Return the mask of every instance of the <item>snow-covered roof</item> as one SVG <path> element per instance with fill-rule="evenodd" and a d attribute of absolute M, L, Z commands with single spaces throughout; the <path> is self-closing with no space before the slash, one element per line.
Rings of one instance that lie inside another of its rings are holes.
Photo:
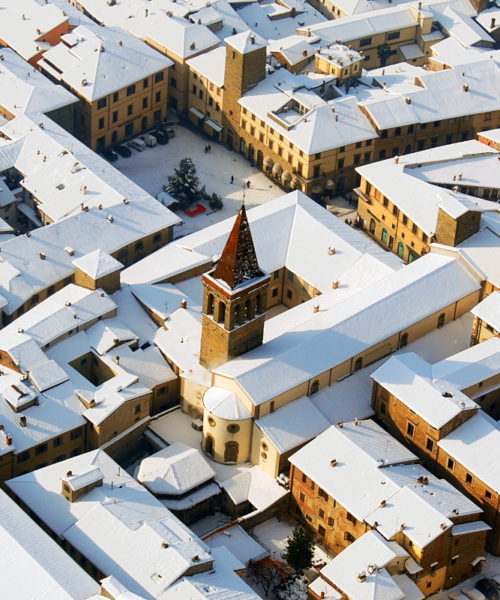
<path fill-rule="evenodd" d="M 471 311 L 474 315 L 492 327 L 498 332 L 500 332 L 500 290 L 492 293 L 481 302 L 474 307 Z"/>
<path fill-rule="evenodd" d="M 258 560 L 266 556 L 270 553 L 264 548 L 239 525 L 236 524 L 212 535 L 205 536 L 204 540 L 210 548 L 217 547 L 226 547 L 245 567 L 251 561 Z"/>
<path fill-rule="evenodd" d="M 435 378 L 433 369 L 430 364 L 415 353 L 407 353 L 393 356 L 375 371 L 371 376 L 377 383 L 386 389 L 397 398 L 413 412 L 436 429 L 440 429 L 463 412 L 477 410 L 479 406 L 452 383 Z"/>
<path fill-rule="evenodd" d="M 475 180 L 483 178 L 481 167 L 485 164 L 485 187 L 495 180 L 495 173 L 498 169 L 498 152 L 475 139 L 438 148 L 430 149 L 399 157 L 397 161 L 389 159 L 362 166 L 357 168 L 358 173 L 368 181 L 395 204 L 400 210 L 429 236 L 434 235 L 437 225 L 439 206 L 451 211 L 457 205 L 460 211 L 473 210 L 498 210 L 498 204 L 458 192 L 442 188 L 435 184 L 444 184 L 453 183 L 460 173 L 467 172 L 466 181 L 473 178 L 472 171 L 476 173 Z"/>
<path fill-rule="evenodd" d="M 381 73 L 375 77 L 384 88 L 367 100 L 360 99 L 360 103 L 371 119 L 380 130 L 417 123 L 424 123 L 499 110 L 500 104 L 500 72 L 493 58 L 438 71 L 428 71 L 423 69 L 414 82 L 413 86 L 403 92 L 392 88 L 388 79 Z M 396 69 L 397 65 L 392 65 L 389 71 Z"/>
<path fill-rule="evenodd" d="M 432 377 L 448 382 L 462 390 L 482 382 L 492 379 L 500 372 L 500 337 L 494 337 L 490 339 L 466 349 L 456 354 L 442 360 L 432 365 Z M 486 393 L 487 387 L 483 390 L 478 390 L 477 394 L 480 395 Z"/>
<path fill-rule="evenodd" d="M 416 584 L 407 577 L 403 586 L 414 593 L 409 596 L 398 584 L 402 583 L 389 571 L 393 561 L 410 556 L 403 548 L 394 542 L 387 542 L 377 531 L 369 531 L 362 536 L 345 549 L 321 570 L 321 575 L 331 582 L 349 598 L 353 600 L 401 600 L 405 598 L 413 600 L 422 600 L 424 595 L 418 588 Z M 359 575 L 363 573 L 363 579 Z"/>
<path fill-rule="evenodd" d="M 221 488 L 227 493 L 235 505 L 240 504 L 248 500 L 257 510 L 261 511 L 271 506 L 284 497 L 288 492 L 272 477 L 259 466 L 256 465 L 251 468 L 235 475 L 225 480 L 220 483 Z"/>
<path fill-rule="evenodd" d="M 12 50 L 8 48 L 2 48 L 0 52 L 0 105 L 14 115 L 25 113 L 29 114 L 38 112 L 45 113 L 70 105 L 79 100 L 63 87 L 52 82 Z"/>
<path fill-rule="evenodd" d="M 137 476 L 138 481 L 144 484 L 154 495 L 182 495 L 214 478 L 215 472 L 199 450 L 189 447 L 179 441 L 165 448 L 142 460 Z"/>
<path fill-rule="evenodd" d="M 1 588 L 3 597 L 10 600 L 24 600 L 28 598 L 35 600 L 91 600 L 99 591 L 99 585 L 79 566 L 70 558 L 68 554 L 23 511 L 4 491 L 0 490 L 0 542 L 2 550 L 0 557 L 0 566 L 2 574 Z"/>
<path fill-rule="evenodd" d="M 500 287 L 500 263 L 497 259 L 496 253 L 491 250 L 498 247 L 499 233 L 493 230 L 487 225 L 483 229 L 460 244 L 457 248 L 457 252 L 484 279 L 490 282 L 496 287 Z M 482 222 L 486 221 L 483 216 Z"/>
<path fill-rule="evenodd" d="M 116 577 L 130 591 L 149 600 L 161 597 L 165 590 L 195 564 L 201 569 L 210 569 L 213 559 L 202 542 L 143 487 L 131 477 L 102 450 L 96 450 L 9 480 L 8 486 L 53 532 L 71 544 L 102 572 Z M 75 475 L 93 466 L 98 467 L 104 476 L 103 486 L 95 487 L 75 502 L 70 502 L 60 494 L 61 479 L 69 470 Z"/>
<path fill-rule="evenodd" d="M 377 137 L 377 133 L 366 115 L 361 111 L 355 98 L 351 96 L 340 97 L 327 101 L 321 96 L 334 87 L 332 76 L 319 75 L 314 73 L 309 75 L 294 75 L 282 68 L 270 74 L 261 82 L 239 99 L 239 104 L 265 122 L 301 150 L 308 154 L 312 154 Z M 300 111 L 295 108 L 294 102 L 302 107 Z"/>
<path fill-rule="evenodd" d="M 247 408 L 243 405 L 234 392 L 232 392 L 212 385 L 205 393 L 203 399 L 203 403 L 206 410 L 210 413 L 219 418 L 227 420 L 236 421 L 248 419 L 251 417 L 250 413 Z"/>
<path fill-rule="evenodd" d="M 482 411 L 478 413 L 438 442 L 439 446 L 453 459 L 459 463 L 468 471 L 497 493 L 500 493 L 500 462 L 496 460 L 484 460 L 489 456 L 499 456 L 500 450 L 500 431 L 493 420 Z"/>
<path fill-rule="evenodd" d="M 322 298 L 315 298 L 301 305 L 309 305 L 309 318 L 246 354 L 215 369 L 216 374 L 235 380 L 256 405 L 263 403 L 337 365 L 444 308 L 479 289 L 479 282 L 455 259 L 434 254 L 429 254 L 376 282 L 336 305 L 334 310 L 313 312 L 312 303 L 322 304 Z M 432 293 L 437 288 L 441 289 L 439 295 Z"/>
<path fill-rule="evenodd" d="M 329 422 L 315 406 L 309 397 L 304 396 L 261 418 L 256 420 L 256 424 L 265 436 L 270 441 L 280 454 L 287 452 L 306 442 L 319 434 L 330 426 Z"/>
<path fill-rule="evenodd" d="M 138 82 L 142 84 L 143 79 L 172 65 L 172 61 L 151 48 L 143 42 L 121 30 L 110 27 L 84 26 L 80 25 L 69 34 L 63 35 L 60 43 L 46 52 L 39 62 L 40 67 L 57 80 L 63 82 L 82 97 L 91 102 Z"/>
<path fill-rule="evenodd" d="M 224 42 L 242 54 L 250 53 L 258 49 L 266 46 L 266 42 L 262 37 L 251 30 L 249 30 L 227 37 Z"/>
<path fill-rule="evenodd" d="M 460 506 L 470 513 L 476 514 L 481 510 L 450 486 L 441 492 L 439 480 L 432 480 L 432 475 L 419 465 L 415 468 L 416 457 L 396 440 L 372 421 L 369 420 L 339 425 L 331 427 L 290 457 L 290 462 L 308 476 L 321 488 L 358 519 L 368 522 L 389 541 L 400 529 L 401 523 L 405 523 L 404 534 L 422 549 L 453 524 L 448 516 L 456 506 L 458 497 Z M 439 494 L 439 498 L 428 500 L 424 484 L 417 479 L 425 475 L 434 485 L 433 491 Z"/>
<path fill-rule="evenodd" d="M 64 482 L 74 491 L 79 491 L 90 485 L 99 483 L 103 481 L 103 474 L 99 467 L 94 465 L 92 465 L 74 474 L 70 471 L 66 473 L 67 474 L 60 479 Z"/>
<path fill-rule="evenodd" d="M 183 578 L 168 589 L 162 596 L 161 600 L 261 600 L 261 596 L 256 593 L 242 578 L 235 573 L 232 567 L 236 566 L 237 561 L 233 554 L 223 546 L 213 548 L 213 553 L 216 559 L 215 564 L 215 569 L 209 572 L 197 574 L 187 578 Z"/>
<path fill-rule="evenodd" d="M 220 88 L 224 85 L 225 62 L 226 54 L 226 48 L 221 46 L 209 51 L 198 55 L 188 60 L 187 63 L 191 69 L 206 78 Z"/>
<path fill-rule="evenodd" d="M 117 271 L 123 268 L 123 264 L 118 261 L 108 253 L 100 249 L 96 249 L 72 261 L 74 266 L 95 280 Z"/>
<path fill-rule="evenodd" d="M 106 293 L 101 290 L 90 290 L 73 284 L 69 284 L 62 289 L 50 296 L 1 330 L 0 335 L 0 346 L 8 338 L 15 338 L 20 329 L 30 337 L 42 348 L 78 327 L 83 330 L 89 323 L 112 313 L 116 310 L 116 305 Z"/>
<path fill-rule="evenodd" d="M 434 44 L 431 48 L 431 54 L 428 62 L 441 64 L 448 68 L 453 67 L 459 68 L 463 65 L 480 61 L 494 59 L 497 65 L 500 64 L 500 51 L 477 46 L 464 47 L 455 37 L 448 37 Z"/>
<path fill-rule="evenodd" d="M 61 9 L 50 3 L 41 4 L 34 0 L 21 0 L 14 2 L 10 0 L 0 0 L 0 10 L 2 17 L 0 21 L 0 38 L 10 47 L 26 60 L 31 59 L 50 47 L 50 43 L 43 41 L 46 36 L 50 38 L 52 31 L 59 28 L 64 29 L 64 25 L 68 20 Z"/>
<path fill-rule="evenodd" d="M 462 14 L 459 10 L 454 9 L 451 5 L 439 14 L 439 22 L 450 37 L 456 38 L 464 47 L 478 45 L 489 45 L 493 47 L 495 40 L 470 16 Z"/>

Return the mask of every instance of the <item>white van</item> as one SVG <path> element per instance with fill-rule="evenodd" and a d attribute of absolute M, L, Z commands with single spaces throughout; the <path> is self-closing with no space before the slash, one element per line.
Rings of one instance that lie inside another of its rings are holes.
<path fill-rule="evenodd" d="M 468 586 L 463 588 L 462 587 L 461 592 L 471 600 L 486 600 L 486 598 L 482 592 L 475 588 L 471 586 Z"/>
<path fill-rule="evenodd" d="M 142 139 L 138 138 L 133 138 L 135 139 L 130 140 L 127 142 L 127 146 L 139 151 L 143 151 L 145 149 L 146 145 L 146 144 Z"/>
<path fill-rule="evenodd" d="M 140 136 L 140 138 L 144 141 L 146 145 L 152 147 L 156 145 L 157 143 L 157 138 L 153 135 L 149 133 L 147 133 Z"/>

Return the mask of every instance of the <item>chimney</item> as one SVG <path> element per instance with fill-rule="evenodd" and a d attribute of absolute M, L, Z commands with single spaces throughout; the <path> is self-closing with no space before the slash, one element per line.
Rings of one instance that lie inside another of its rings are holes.
<path fill-rule="evenodd" d="M 73 474 L 71 470 L 66 473 L 66 477 L 71 477 Z"/>
<path fill-rule="evenodd" d="M 332 459 L 330 462 L 330 466 L 333 467 L 335 467 L 337 464 L 337 459 Z"/>
<path fill-rule="evenodd" d="M 399 163 L 399 156 L 395 156 L 394 159 L 394 163 L 397 164 Z"/>
<path fill-rule="evenodd" d="M 315 313 L 319 312 L 320 307 L 319 304 L 314 304 L 313 307 L 313 312 Z"/>
<path fill-rule="evenodd" d="M 386 500 L 384 499 L 382 500 L 381 500 L 379 505 L 381 508 L 386 506 Z"/>
<path fill-rule="evenodd" d="M 469 90 L 469 85 L 467 84 L 463 84 L 463 90 L 464 92 L 468 92 Z"/>
<path fill-rule="evenodd" d="M 332 289 L 338 289 L 339 285 L 340 287 L 340 282 L 337 280 L 336 280 L 332 282 Z"/>
<path fill-rule="evenodd" d="M 25 415 L 21 415 L 19 419 L 19 423 L 21 427 L 26 427 L 27 423 L 27 420 Z"/>
<path fill-rule="evenodd" d="M 411 104 L 411 97 L 407 97 L 406 96 L 405 101 L 407 104 Z"/>
<path fill-rule="evenodd" d="M 181 299 L 180 303 L 180 307 L 183 309 L 186 309 L 187 307 L 187 300 L 185 299 Z"/>
<path fill-rule="evenodd" d="M 6 435 L 5 438 L 5 442 L 7 446 L 13 445 L 12 444 L 12 436 L 10 435 Z"/>
<path fill-rule="evenodd" d="M 328 254 L 330 255 L 334 255 L 336 252 L 335 248 L 329 247 L 328 250 Z"/>
<path fill-rule="evenodd" d="M 492 29 L 496 27 L 496 18 L 492 18 L 491 20 L 490 27 Z"/>
<path fill-rule="evenodd" d="M 46 256 L 43 252 L 41 252 L 39 253 L 39 257 L 41 260 L 45 260 Z"/>

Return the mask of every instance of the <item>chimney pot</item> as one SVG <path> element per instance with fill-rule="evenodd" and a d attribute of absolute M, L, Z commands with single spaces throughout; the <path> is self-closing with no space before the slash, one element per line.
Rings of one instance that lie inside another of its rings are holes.
<path fill-rule="evenodd" d="M 180 303 L 180 307 L 183 309 L 186 309 L 187 307 L 187 300 L 185 299 L 181 299 Z"/>

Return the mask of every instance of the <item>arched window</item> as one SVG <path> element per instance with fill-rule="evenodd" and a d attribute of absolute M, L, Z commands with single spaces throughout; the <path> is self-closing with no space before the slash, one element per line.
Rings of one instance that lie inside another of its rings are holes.
<path fill-rule="evenodd" d="M 248 298 L 245 303 L 245 319 L 249 320 L 253 318 L 254 317 L 252 301 Z"/>
<path fill-rule="evenodd" d="M 209 294 L 207 300 L 207 315 L 212 315 L 214 311 L 214 296 L 213 294 Z"/>
<path fill-rule="evenodd" d="M 312 395 L 318 392 L 319 390 L 319 382 L 320 381 L 316 380 L 312 383 L 310 390 L 310 395 Z"/>
<path fill-rule="evenodd" d="M 397 253 L 399 257 L 403 258 L 405 250 L 405 245 L 403 242 L 399 242 L 398 245 Z"/>
<path fill-rule="evenodd" d="M 212 456 L 213 456 L 214 439 L 211 435 L 207 435 L 205 436 L 204 447 L 204 451 L 207 455 Z"/>
<path fill-rule="evenodd" d="M 401 335 L 400 341 L 399 348 L 401 348 L 405 347 L 408 343 L 408 333 L 405 333 Z"/>
<path fill-rule="evenodd" d="M 358 357 L 354 363 L 354 371 L 357 371 L 361 369 L 363 365 L 363 359 L 362 357 Z"/>
<path fill-rule="evenodd" d="M 259 293 L 256 297 L 256 312 L 257 314 L 261 314 L 263 311 L 263 296 L 260 294 Z"/>
<path fill-rule="evenodd" d="M 440 328 L 444 326 L 446 317 L 445 313 L 443 313 L 439 315 L 437 323 L 437 327 Z"/>
<path fill-rule="evenodd" d="M 385 227 L 384 229 L 383 227 L 381 237 L 383 243 L 386 244 L 388 243 L 389 236 L 388 231 Z"/>
<path fill-rule="evenodd" d="M 224 458 L 224 462 L 229 463 L 233 463 L 237 462 L 238 457 L 238 453 L 239 447 L 237 442 L 232 441 L 226 443 L 225 447 Z"/>
<path fill-rule="evenodd" d="M 376 229 L 376 222 L 373 218 L 370 220 L 369 229 L 370 234 L 374 234 Z"/>
<path fill-rule="evenodd" d="M 242 306 L 243 305 L 239 304 L 237 306 L 236 304 L 234 311 L 236 324 L 241 325 L 244 321 L 243 315 Z"/>
<path fill-rule="evenodd" d="M 226 306 L 224 302 L 219 302 L 218 306 L 218 310 L 217 321 L 218 322 L 220 323 L 225 321 Z"/>

